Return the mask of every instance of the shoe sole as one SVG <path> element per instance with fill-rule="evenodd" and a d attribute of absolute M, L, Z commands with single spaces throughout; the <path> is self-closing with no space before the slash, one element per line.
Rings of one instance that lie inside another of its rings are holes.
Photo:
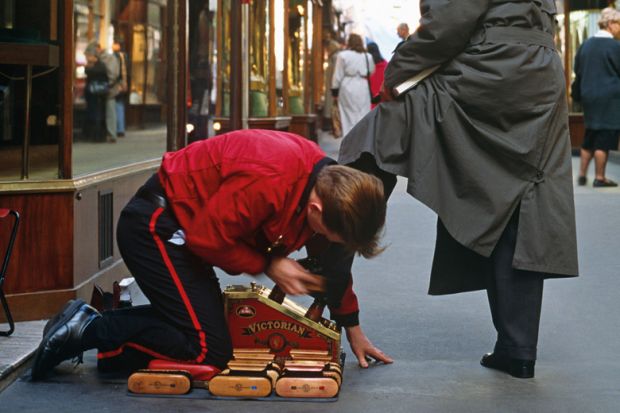
<path fill-rule="evenodd" d="M 41 362 L 41 359 L 43 352 L 42 350 L 50 337 L 58 331 L 60 327 L 61 327 L 74 316 L 85 303 L 83 300 L 78 299 L 66 305 L 61 314 L 44 336 L 37 350 L 31 373 L 32 380 L 37 380 L 44 377 L 46 372 L 40 375 L 36 374 L 33 374 L 37 369 Z"/>

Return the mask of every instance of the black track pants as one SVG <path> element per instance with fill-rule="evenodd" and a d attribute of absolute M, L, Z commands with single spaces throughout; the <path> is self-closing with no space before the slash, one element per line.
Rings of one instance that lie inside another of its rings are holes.
<path fill-rule="evenodd" d="M 179 245 L 170 241 L 180 228 L 170 210 L 158 207 L 149 201 L 135 196 L 121 213 L 117 231 L 118 245 L 123 259 L 144 293 L 150 301 L 151 305 L 106 312 L 85 333 L 86 347 L 96 347 L 99 351 L 99 362 L 119 356 L 128 349 L 156 358 L 215 365 L 220 368 L 224 367 L 232 355 L 232 346 L 225 318 L 220 286 L 212 267 L 203 263 L 188 250 L 184 244 Z"/>

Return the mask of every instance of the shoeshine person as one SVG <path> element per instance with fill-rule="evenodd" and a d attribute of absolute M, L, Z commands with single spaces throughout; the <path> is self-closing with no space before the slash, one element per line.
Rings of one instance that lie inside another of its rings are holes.
<path fill-rule="evenodd" d="M 232 346 L 226 322 L 220 284 L 212 267 L 218 267 L 230 274 L 267 274 L 286 294 L 299 295 L 324 290 L 332 318 L 345 330 L 352 349 L 361 367 L 368 367 L 367 356 L 388 364 L 393 360 L 371 343 L 359 326 L 358 305 L 348 265 L 355 252 L 369 258 L 380 253 L 379 237 L 385 221 L 386 205 L 382 182 L 373 176 L 345 166 L 337 165 L 314 142 L 290 133 L 264 130 L 240 130 L 194 143 L 178 151 L 165 154 L 159 171 L 145 183 L 122 211 L 117 228 L 118 246 L 125 263 L 151 304 L 100 313 L 80 300 L 70 301 L 61 312 L 48 322 L 32 368 L 32 380 L 43 380 L 56 365 L 89 349 L 98 348 L 98 368 L 105 371 L 143 368 L 154 358 L 186 363 L 207 364 L 222 369 L 232 357 Z M 328 244 L 327 251 L 340 253 L 320 257 L 324 272 L 321 277 L 310 273 L 288 255 L 310 241 Z"/>

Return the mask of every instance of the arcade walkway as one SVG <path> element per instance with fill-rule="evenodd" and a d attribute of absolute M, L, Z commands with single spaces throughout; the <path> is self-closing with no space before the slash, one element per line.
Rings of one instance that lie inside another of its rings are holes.
<path fill-rule="evenodd" d="M 431 212 L 405 193 L 405 182 L 401 180 L 390 201 L 385 239 L 389 247 L 383 255 L 371 261 L 358 260 L 355 265 L 355 286 L 362 308 L 361 317 L 363 328 L 372 341 L 395 359 L 393 366 L 376 365 L 365 371 L 358 368 L 346 343 L 344 347 L 348 355 L 341 394 L 337 403 L 223 401 L 187 399 L 161 399 L 128 397 L 126 391 L 126 380 L 98 376 L 95 367 L 95 352 L 85 354 L 85 363 L 74 370 L 70 363 L 63 363 L 56 376 L 45 382 L 31 383 L 23 376 L 0 394 L 0 410 L 10 412 L 150 411 L 269 412 L 438 412 L 560 412 L 564 413 L 617 412 L 620 405 L 620 326 L 620 262 L 618 258 L 618 229 L 620 225 L 620 189 L 595 190 L 591 187 L 576 188 L 576 199 L 581 275 L 578 279 L 548 281 L 546 285 L 536 378 L 531 380 L 519 380 L 481 367 L 478 362 L 481 355 L 492 348 L 494 337 L 485 294 L 481 292 L 441 297 L 429 297 L 426 293 L 434 243 L 435 217 Z M 321 142 L 324 148 L 335 157 L 338 141 L 323 135 Z M 610 163 L 608 176 L 615 180 L 620 180 L 620 164 Z M 250 279 L 221 275 L 221 285 L 244 282 Z M 0 353 L 4 351 L 5 341 L 0 341 Z M 272 285 L 263 278 L 257 282 Z"/>

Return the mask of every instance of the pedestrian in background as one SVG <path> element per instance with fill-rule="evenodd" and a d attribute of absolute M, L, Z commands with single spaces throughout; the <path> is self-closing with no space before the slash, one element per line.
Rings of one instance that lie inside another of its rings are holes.
<path fill-rule="evenodd" d="M 606 178 L 605 173 L 609 150 L 618 150 L 620 130 L 620 41 L 620 12 L 612 8 L 606 8 L 602 11 L 598 24 L 600 29 L 595 35 L 584 42 L 577 52 L 574 65 L 574 71 L 576 76 L 571 88 L 571 95 L 574 100 L 581 103 L 583 108 L 585 128 L 585 134 L 580 153 L 581 158 L 578 185 L 587 185 L 587 173 L 590 162 L 594 157 L 595 169 L 595 178 L 593 182 L 593 187 L 616 187 L 618 183 Z"/>
<path fill-rule="evenodd" d="M 397 27 L 397 34 L 398 36 L 401 40 L 397 45 L 394 51 L 395 51 L 407 40 L 410 35 L 409 28 L 408 24 L 403 22 L 404 23 L 400 23 Z"/>
<path fill-rule="evenodd" d="M 368 53 L 370 53 L 373 58 L 375 66 L 375 71 L 370 75 L 371 101 L 371 108 L 374 108 L 378 103 L 378 101 L 374 101 L 375 97 L 379 97 L 384 78 L 384 72 L 387 65 L 387 61 L 383 57 L 381 53 L 377 44 L 372 42 L 367 45 Z"/>
<path fill-rule="evenodd" d="M 429 294 L 438 295 L 486 289 L 493 322 L 497 335 L 493 352 L 483 356 L 481 364 L 519 378 L 534 378 L 544 278 L 577 277 L 578 271 L 570 144 L 563 65 L 554 44 L 556 6 L 553 0 L 531 2 L 474 0 L 457 2 L 438 0 L 420 0 L 421 19 L 419 28 L 396 51 L 386 69 L 382 103 L 357 124 L 342 141 L 339 162 L 373 172 L 383 180 L 386 193 L 390 193 L 396 183 L 395 174 L 408 178 L 407 192 L 438 213 L 435 255 L 431 271 Z M 395 100 L 391 89 L 436 64 L 438 69 L 415 88 Z"/>
<path fill-rule="evenodd" d="M 356 34 L 350 34 L 348 40 L 346 49 L 337 54 L 336 65 L 332 82 L 332 94 L 338 105 L 341 118 L 343 137 L 347 134 L 353 127 L 370 109 L 371 98 L 368 83 L 368 77 L 373 73 L 375 66 L 371 55 L 366 52 L 362 37 Z"/>
<path fill-rule="evenodd" d="M 128 79 L 127 56 L 119 42 L 115 42 L 113 45 L 113 52 L 118 62 L 120 69 L 120 75 L 117 81 L 119 88 L 118 94 L 115 98 L 115 106 L 117 130 L 117 137 L 125 137 L 125 104 L 128 94 Z"/>
<path fill-rule="evenodd" d="M 86 104 L 85 114 L 82 129 L 82 136 L 84 140 L 98 142 L 105 141 L 106 136 L 105 127 L 105 102 L 108 91 L 108 81 L 106 68 L 99 58 L 100 48 L 98 44 L 93 42 L 86 47 L 84 53 L 86 60 L 85 69 L 86 80 L 84 90 L 84 97 Z"/>
<path fill-rule="evenodd" d="M 99 58 L 103 63 L 105 65 L 109 88 L 108 92 L 105 97 L 105 117 L 107 142 L 115 143 L 117 140 L 117 130 L 116 107 L 116 97 L 119 93 L 120 87 L 119 79 L 121 74 L 119 62 L 113 54 L 102 50 L 99 50 Z"/>
<path fill-rule="evenodd" d="M 342 49 L 342 45 L 334 39 L 328 38 L 325 43 L 325 52 L 327 55 L 327 67 L 325 71 L 325 85 L 331 85 L 332 83 L 334 73 L 338 54 Z M 325 91 L 323 112 L 323 116 L 326 121 L 329 122 L 330 127 L 333 131 L 332 121 L 333 122 L 332 112 L 334 108 L 333 101 L 330 88 L 326 88 Z"/>

